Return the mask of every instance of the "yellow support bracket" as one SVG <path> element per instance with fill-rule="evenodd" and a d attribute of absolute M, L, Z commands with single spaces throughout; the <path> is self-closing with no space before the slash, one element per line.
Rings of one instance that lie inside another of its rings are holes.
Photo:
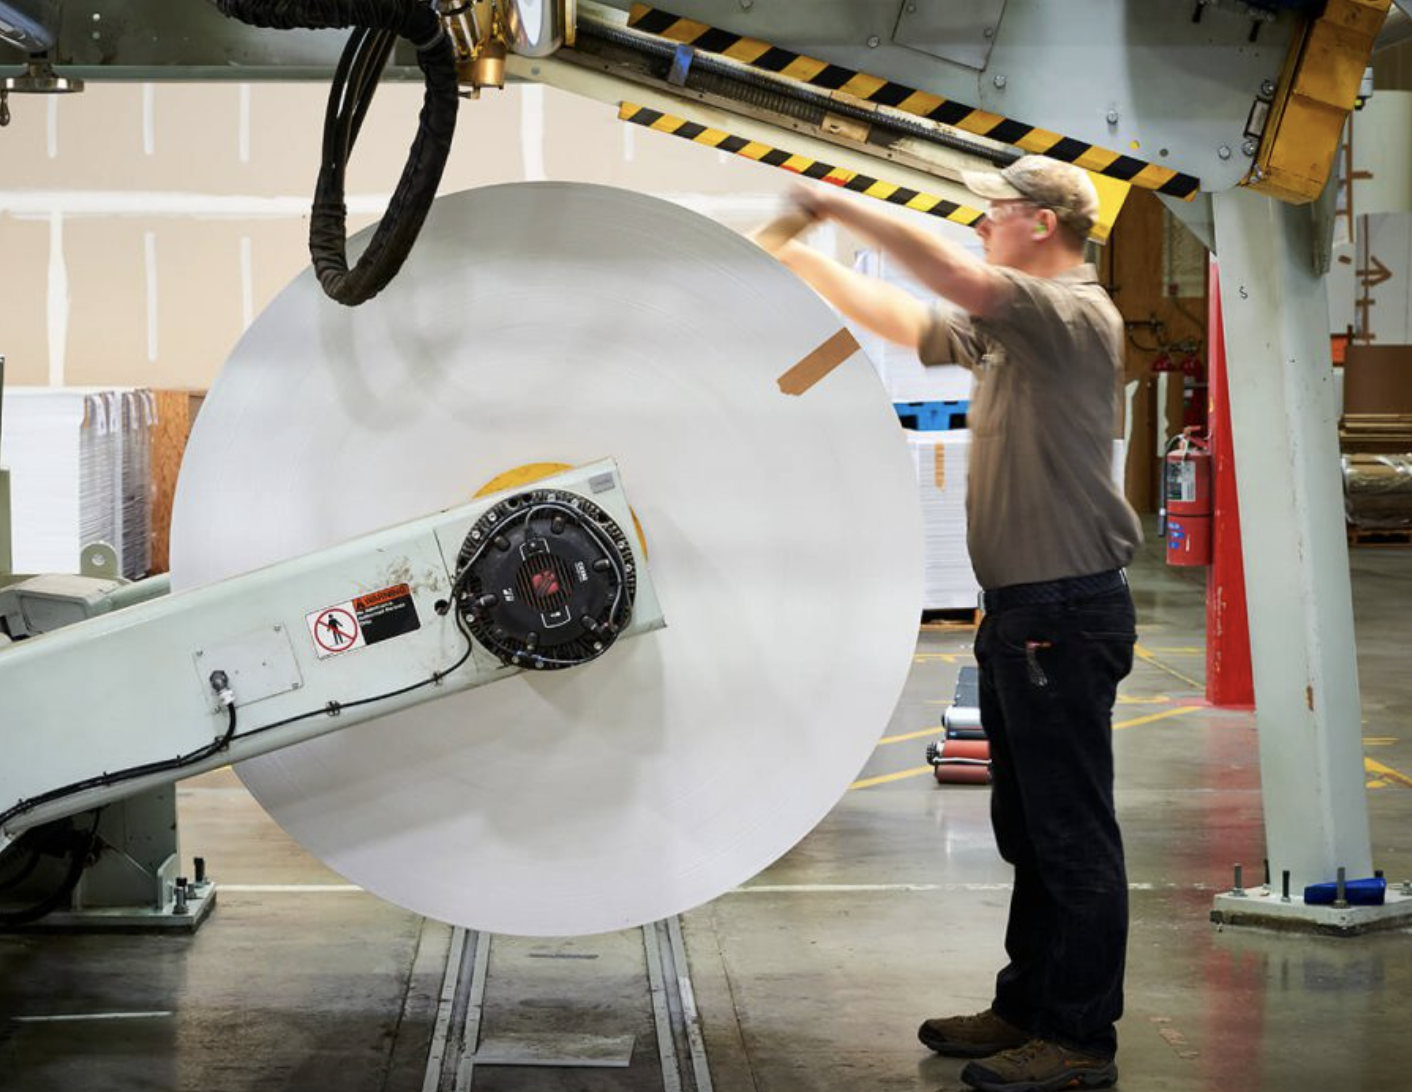
<path fill-rule="evenodd" d="M 1256 160 L 1245 185 L 1293 205 L 1307 203 L 1320 195 L 1326 183 L 1339 148 L 1346 119 L 1353 107 L 1377 37 L 1393 0 L 1329 0 L 1323 14 L 1307 23 L 1293 42 L 1271 109 Z"/>

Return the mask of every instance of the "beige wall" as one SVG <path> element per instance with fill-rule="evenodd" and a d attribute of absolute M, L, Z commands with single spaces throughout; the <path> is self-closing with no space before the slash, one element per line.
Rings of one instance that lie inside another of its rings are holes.
<path fill-rule="evenodd" d="M 321 84 L 90 84 L 82 95 L 51 98 L 11 96 L 12 124 L 0 133 L 0 352 L 7 357 L 7 383 L 207 387 L 247 324 L 307 262 L 307 211 L 316 173 L 326 90 Z M 678 199 L 742 231 L 768 217 L 791 180 L 786 173 L 617 121 L 614 108 L 535 85 L 486 93 L 479 102 L 464 102 L 442 192 L 534 178 L 598 182 Z M 420 103 L 420 87 L 388 83 L 380 91 L 355 153 L 348 184 L 351 228 L 375 220 L 402 170 Z"/>

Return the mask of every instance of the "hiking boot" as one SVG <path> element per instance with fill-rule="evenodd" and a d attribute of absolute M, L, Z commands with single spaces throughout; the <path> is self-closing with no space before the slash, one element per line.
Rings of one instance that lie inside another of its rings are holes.
<path fill-rule="evenodd" d="M 1024 1044 L 1030 1037 L 1027 1033 L 1002 1019 L 989 1008 L 980 1014 L 928 1019 L 918 1029 L 918 1039 L 931 1050 L 946 1056 L 965 1058 L 984 1058 Z"/>
<path fill-rule="evenodd" d="M 1007 1050 L 983 1061 L 973 1061 L 962 1070 L 961 1077 L 966 1084 L 983 1092 L 1055 1092 L 1066 1089 L 1110 1087 L 1117 1079 L 1117 1065 L 1110 1059 L 1073 1050 L 1048 1040 L 1034 1039 L 1016 1048 Z"/>

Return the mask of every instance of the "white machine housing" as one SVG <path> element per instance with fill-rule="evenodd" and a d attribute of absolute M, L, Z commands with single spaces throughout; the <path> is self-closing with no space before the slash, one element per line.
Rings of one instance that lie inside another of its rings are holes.
<path fill-rule="evenodd" d="M 454 610 L 439 612 L 452 594 L 458 552 L 477 520 L 520 487 L 211 585 L 154 600 L 9 646 L 0 655 L 0 692 L 5 695 L 0 733 L 0 814 L 35 800 L 3 821 L 0 849 L 31 827 L 151 788 L 389 714 L 424 701 L 499 680 L 523 669 L 506 665 L 457 627 Z M 537 481 L 532 486 L 588 499 L 627 531 L 637 581 L 631 620 L 618 639 L 660 628 L 665 624 L 616 465 L 608 459 Z M 105 784 L 107 774 L 198 753 L 228 732 L 231 702 L 237 719 L 230 745 L 187 764 Z M 401 616 L 372 639 L 360 623 L 388 605 Z M 345 615 L 358 622 L 331 638 L 322 622 Z M 224 672 L 229 693 L 224 700 L 212 683 L 214 672 Z M 58 737 L 44 729 L 56 723 L 66 727 Z"/>

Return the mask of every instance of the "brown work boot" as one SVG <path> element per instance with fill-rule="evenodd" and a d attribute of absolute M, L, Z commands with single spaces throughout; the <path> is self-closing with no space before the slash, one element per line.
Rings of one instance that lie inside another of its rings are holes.
<path fill-rule="evenodd" d="M 988 1008 L 983 1013 L 925 1020 L 918 1030 L 918 1039 L 930 1049 L 945 1056 L 965 1058 L 984 1058 L 1023 1044 L 1031 1038 L 1027 1033 L 1002 1019 Z"/>
<path fill-rule="evenodd" d="M 1048 1040 L 1034 1039 L 1016 1048 L 1007 1050 L 983 1061 L 973 1061 L 962 1070 L 961 1077 L 966 1084 L 983 1092 L 1055 1092 L 1066 1089 L 1110 1087 L 1117 1079 L 1117 1065 L 1110 1059 L 1073 1050 Z"/>

